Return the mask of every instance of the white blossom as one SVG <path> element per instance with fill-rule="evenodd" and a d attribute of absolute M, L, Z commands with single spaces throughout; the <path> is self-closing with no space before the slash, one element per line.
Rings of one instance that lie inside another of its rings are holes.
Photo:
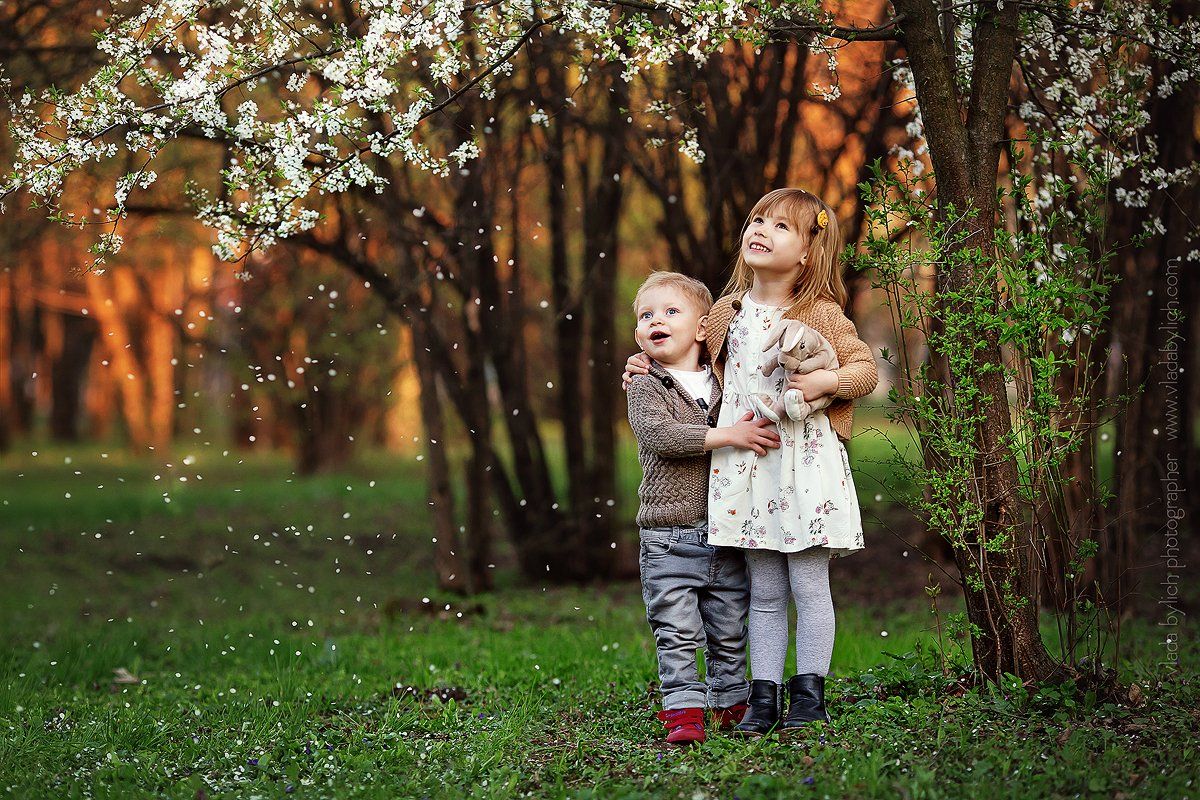
<path fill-rule="evenodd" d="M 216 232 L 215 253 L 231 260 L 319 223 L 313 200 L 323 193 L 384 186 L 371 165 L 389 157 L 440 176 L 480 156 L 487 131 L 471 131 L 461 144 L 421 135 L 423 120 L 462 86 L 474 87 L 462 99 L 490 98 L 514 72 L 513 59 L 537 19 L 569 39 L 577 61 L 576 81 L 587 82 L 591 62 L 615 62 L 627 82 L 668 69 L 694 69 L 733 38 L 760 46 L 790 22 L 811 30 L 833 19 L 825 5 L 799 0 L 766 5 L 739 0 L 662 0 L 656 13 L 589 0 L 504 0 L 483 4 L 446 0 L 404 5 L 388 0 L 359 0 L 354 30 L 300 3 L 246 0 L 224 5 L 219 15 L 204 0 L 168 0 L 131 6 L 98 34 L 96 46 L 105 62 L 73 92 L 8 92 L 14 159 L 3 193 L 20 189 L 54 202 L 72 172 L 133 154 L 134 164 L 147 163 L 187 130 L 228 145 L 231 158 L 219 177 L 238 191 L 233 199 L 193 191 L 198 218 Z M 1200 21 L 1169 25 L 1162 5 L 1125 0 L 1023 8 L 1018 41 L 1021 85 L 1014 107 L 1029 165 L 1041 172 L 1019 214 L 1035 218 L 1054 213 L 1073 221 L 1087 216 L 1064 197 L 1082 198 L 1093 187 L 1120 180 L 1113 196 L 1124 208 L 1146 208 L 1154 195 L 1197 180 L 1196 167 L 1166 171 L 1158 167 L 1159 147 L 1147 128 L 1149 99 L 1168 96 L 1196 79 Z M 912 181 L 924 181 L 929 149 L 911 67 L 898 60 L 891 65 L 908 139 L 893 150 L 893 161 Z M 640 113 L 655 116 L 663 126 L 644 138 L 650 148 L 671 142 L 697 164 L 706 159 L 699 131 L 665 98 L 653 98 Z M 961 93 L 972 80 L 976 18 L 968 5 L 952 11 L 954 80 Z M 812 84 L 817 95 L 831 101 L 841 97 L 838 60 L 842 43 L 815 34 L 806 44 L 829 74 Z M 111 220 L 119 217 L 131 193 L 155 182 L 149 163 L 142 172 L 114 178 Z M 1170 68 L 1156 80 L 1145 53 L 1172 53 Z M 555 109 L 534 106 L 528 122 L 547 127 Z M 101 251 L 120 242 L 115 235 L 98 241 Z M 123 76 L 137 84 L 137 91 L 121 91 Z M 1163 223 L 1154 219 L 1146 230 L 1160 231 Z"/>

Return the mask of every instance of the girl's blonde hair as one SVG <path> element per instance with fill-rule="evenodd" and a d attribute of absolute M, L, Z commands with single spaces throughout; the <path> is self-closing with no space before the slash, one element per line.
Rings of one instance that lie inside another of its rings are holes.
<path fill-rule="evenodd" d="M 770 192 L 757 201 L 747 216 L 739 235 L 733 273 L 722 294 L 742 293 L 753 285 L 753 273 L 742 256 L 741 241 L 751 221 L 758 216 L 780 217 L 790 222 L 805 240 L 808 250 L 808 259 L 791 290 L 791 299 L 785 312 L 787 316 L 821 298 L 832 300 L 844 309 L 847 303 L 848 294 L 839 264 L 839 254 L 842 245 L 838 223 L 832 208 L 815 195 L 799 188 L 781 188 Z M 826 225 L 819 225 L 822 211 Z"/>

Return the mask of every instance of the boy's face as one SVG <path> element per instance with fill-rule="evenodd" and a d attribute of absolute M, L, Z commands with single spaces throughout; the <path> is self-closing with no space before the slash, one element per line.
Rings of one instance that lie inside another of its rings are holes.
<path fill-rule="evenodd" d="M 698 361 L 701 345 L 706 336 L 705 325 L 708 316 L 702 313 L 695 303 L 677 288 L 670 286 L 661 286 L 645 291 L 640 297 L 637 310 L 636 340 L 646 353 L 665 366 L 687 365 L 693 361 Z"/>

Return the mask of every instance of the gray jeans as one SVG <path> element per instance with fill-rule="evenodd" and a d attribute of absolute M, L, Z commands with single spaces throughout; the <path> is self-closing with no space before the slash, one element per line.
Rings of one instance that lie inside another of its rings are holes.
<path fill-rule="evenodd" d="M 696 526 L 659 527 L 640 530 L 640 576 L 648 620 L 655 639 L 664 710 L 705 706 L 722 708 L 745 702 L 750 689 L 746 676 L 746 647 L 749 586 L 743 551 L 736 548 L 710 546 L 707 542 L 707 524 Z M 704 647 L 707 686 L 699 677 L 695 653 Z"/>

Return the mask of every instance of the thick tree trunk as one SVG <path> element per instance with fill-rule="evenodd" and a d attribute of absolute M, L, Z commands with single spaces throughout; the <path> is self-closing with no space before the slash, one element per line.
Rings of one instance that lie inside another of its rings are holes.
<path fill-rule="evenodd" d="M 173 438 L 176 413 L 177 362 L 179 331 L 167 316 L 184 304 L 183 279 L 183 267 L 173 264 L 160 265 L 148 276 L 144 285 L 147 292 L 153 292 L 143 307 L 145 316 L 144 334 L 145 370 L 150 387 L 149 408 L 150 414 L 149 423 L 150 435 L 160 456 L 166 457 L 164 450 L 170 447 Z"/>
<path fill-rule="evenodd" d="M 110 370 L 113 374 L 121 401 L 121 411 L 132 451 L 140 453 L 154 444 L 149 427 L 144 378 L 134 352 L 134 340 L 123 313 L 118 285 L 122 268 L 115 268 L 103 275 L 89 274 L 84 278 L 90 300 L 89 308 L 99 327 L 100 340 L 106 351 Z"/>
<path fill-rule="evenodd" d="M 84 377 L 94 339 L 94 321 L 83 315 L 84 298 L 71 290 L 70 281 L 64 270 L 64 262 L 68 256 L 56 239 L 48 238 L 42 243 L 41 252 L 42 258 L 38 301 L 42 308 L 42 355 L 48 368 L 42 371 L 41 381 L 49 399 L 49 433 L 54 440 L 66 442 L 77 442 L 80 436 L 79 421 Z"/>
<path fill-rule="evenodd" d="M 536 407 L 529 393 L 529 369 L 524 332 L 525 327 L 523 274 L 524 268 L 524 253 L 518 233 L 521 229 L 521 198 L 515 191 L 511 198 L 510 220 L 512 263 L 505 293 L 499 295 L 498 304 L 507 310 L 507 324 L 494 355 L 502 395 L 513 410 L 505 415 L 513 448 L 514 467 L 523 494 L 508 517 L 512 539 L 518 550 L 522 570 L 527 579 L 547 579 L 546 564 L 553 563 L 553 579 L 561 580 L 578 567 L 564 563 L 577 541 L 565 539 L 564 514 L 556 510 L 557 500 L 536 415 Z"/>
<path fill-rule="evenodd" d="M 991 257 L 996 211 L 995 190 L 1008 93 L 1007 89 L 1015 52 L 1018 7 L 1011 3 L 1000 9 L 985 3 L 976 24 L 970 98 L 964 116 L 939 27 L 937 6 L 927 0 L 895 0 L 896 11 L 905 15 L 902 34 L 912 67 L 937 181 L 939 213 L 946 217 L 951 206 L 969 234 L 946 254 L 951 265 L 938 279 L 940 313 L 969 316 L 969 311 L 947 297 L 978 294 L 979 286 L 993 286 L 992 303 L 998 302 L 995 280 L 983 259 Z M 968 374 L 951 374 L 943 399 L 948 409 L 956 409 L 955 384 L 969 381 L 981 391 L 980 405 L 961 411 L 982 418 L 976 430 L 976 491 L 982 519 L 954 550 L 962 578 L 969 620 L 978 628 L 972 642 L 975 667 L 982 678 L 998 682 L 1005 672 L 1036 681 L 1057 677 L 1062 671 L 1046 650 L 1039 631 L 1031 541 L 1018 500 L 1018 468 L 1006 445 L 1011 424 L 997 330 L 963 331 L 953 346 L 975 354 Z"/>
<path fill-rule="evenodd" d="M 558 370 L 558 411 L 562 426 L 568 486 L 569 504 L 574 530 L 581 531 L 587 493 L 588 468 L 586 456 L 584 405 L 581 401 L 585 391 L 582 379 L 580 346 L 584 341 L 584 310 L 576 305 L 568 248 L 571 232 L 567 218 L 566 140 L 563 119 L 557 119 L 550 125 L 548 150 L 545 154 L 548 182 L 551 289 L 555 313 L 553 330 L 554 348 Z M 562 98 L 567 94 L 561 71 L 552 66 L 548 71 L 548 84 L 551 97 Z"/>
<path fill-rule="evenodd" d="M 516 183 L 519 174 L 490 173 L 492 187 L 484 180 L 486 168 L 499 171 L 502 164 L 476 164 L 462 186 L 459 208 L 470 208 L 479 214 L 479 223 L 473 230 L 460 230 L 458 239 L 472 244 L 465 252 L 479 299 L 468 322 L 479 330 L 474 341 L 480 349 L 480 356 L 495 369 L 500 414 L 512 449 L 511 472 L 516 478 L 520 497 L 508 502 L 506 495 L 515 491 L 507 476 L 510 471 L 497 461 L 492 479 L 514 542 L 524 549 L 533 545 L 517 531 L 558 529 L 563 516 L 554 509 L 556 499 L 538 425 L 537 409 L 530 397 L 523 332 L 525 319 L 518 269 L 520 250 L 517 244 L 519 197 L 512 195 L 513 276 L 504 292 L 493 234 L 499 183 Z M 549 536 L 544 542 L 552 552 L 538 553 L 532 560 L 553 561 L 557 580 L 561 553 L 553 552 L 574 545 Z M 543 565 L 537 579 L 547 578 Z"/>
<path fill-rule="evenodd" d="M 600 126 L 601 148 L 599 174 L 587 181 L 584 256 L 586 274 L 587 336 L 591 457 L 587 487 L 580 515 L 584 542 L 587 546 L 584 571 L 590 568 L 595 574 L 609 576 L 619 572 L 626 576 L 636 575 L 636 561 L 630 538 L 617 535 L 614 528 L 616 458 L 615 415 L 621 393 L 614 368 L 614 319 L 626 318 L 615 306 L 616 286 L 615 271 L 619 262 L 619 224 L 624 195 L 624 109 L 629 103 L 627 84 L 620 79 L 619 68 L 611 66 L 604 71 L 613 93 Z"/>
<path fill-rule="evenodd" d="M 470 452 L 467 462 L 465 475 L 467 495 L 466 522 L 466 542 L 472 589 L 478 592 L 492 589 L 492 533 L 493 507 L 491 470 L 494 459 L 490 441 L 491 434 L 486 395 L 479 391 L 474 397 L 468 398 L 468 403 L 473 412 L 469 418 Z M 483 370 L 480 364 L 467 372 L 468 385 L 483 386 Z"/>

